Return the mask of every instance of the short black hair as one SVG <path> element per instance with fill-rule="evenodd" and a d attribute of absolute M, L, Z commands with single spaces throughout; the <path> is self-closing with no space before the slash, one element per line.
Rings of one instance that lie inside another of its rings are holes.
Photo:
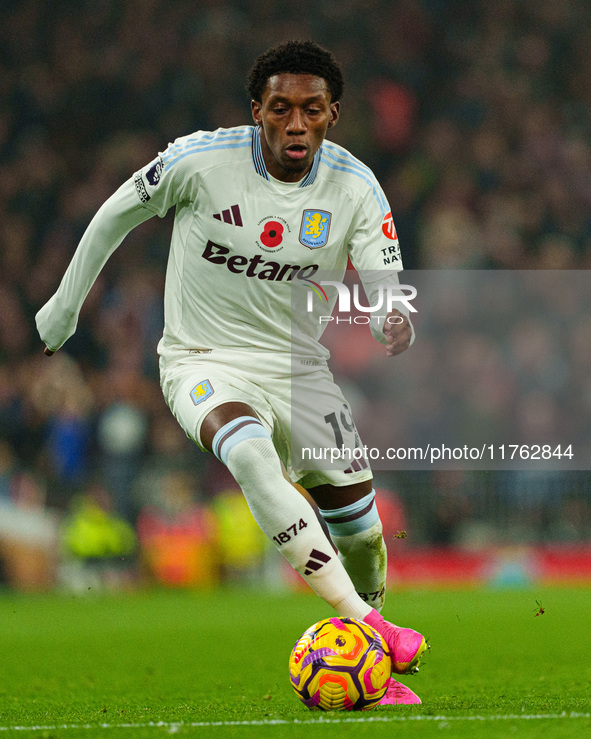
<path fill-rule="evenodd" d="M 247 91 L 253 100 L 261 103 L 264 90 L 270 77 L 280 73 L 307 74 L 318 76 L 325 80 L 331 96 L 331 102 L 337 102 L 342 95 L 344 83 L 340 66 L 331 52 L 311 41 L 292 40 L 275 46 L 258 56 L 248 76 Z"/>

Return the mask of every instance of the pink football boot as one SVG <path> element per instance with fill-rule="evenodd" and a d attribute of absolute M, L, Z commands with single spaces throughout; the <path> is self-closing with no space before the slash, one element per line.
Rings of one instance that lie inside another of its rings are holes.
<path fill-rule="evenodd" d="M 401 628 L 385 620 L 377 610 L 373 609 L 363 620 L 377 630 L 385 640 L 389 650 L 392 663 L 392 672 L 399 674 L 413 674 L 418 672 L 420 660 L 424 652 L 429 646 L 425 638 L 419 633 L 409 628 Z"/>
<path fill-rule="evenodd" d="M 414 704 L 421 704 L 420 698 L 411 690 L 406 686 L 401 683 L 396 681 L 392 678 L 390 678 L 386 692 L 378 705 L 399 705 L 403 704 L 407 705 Z"/>

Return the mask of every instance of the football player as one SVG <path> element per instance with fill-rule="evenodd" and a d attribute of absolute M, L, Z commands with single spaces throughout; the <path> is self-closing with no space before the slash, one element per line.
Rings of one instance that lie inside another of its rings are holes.
<path fill-rule="evenodd" d="M 190 439 L 223 462 L 239 484 L 259 526 L 302 577 L 340 615 L 366 621 L 384 635 L 396 674 L 415 672 L 427 644 L 421 633 L 388 623 L 381 615 L 386 583 L 386 551 L 367 458 L 353 454 L 361 445 L 348 405 L 327 367 L 328 352 L 318 343 L 323 327 L 316 308 L 293 315 L 291 294 L 296 287 L 319 286 L 311 278 L 324 272 L 343 279 L 349 258 L 359 272 L 371 304 L 385 284 L 397 284 L 402 263 L 390 207 L 372 171 L 343 148 L 326 140 L 327 132 L 338 123 L 343 82 L 341 70 L 331 53 L 311 42 L 290 41 L 270 49 L 257 59 L 247 79 L 254 125 L 198 132 L 178 139 L 120 187 L 100 208 L 84 235 L 56 293 L 37 314 L 37 328 L 50 356 L 75 332 L 80 307 L 108 257 L 136 225 L 176 207 L 165 286 L 165 328 L 159 345 L 161 384 L 167 404 Z M 369 325 L 389 357 L 408 349 L 414 334 L 403 303 Z M 333 446 L 344 451 L 340 465 L 303 464 L 293 448 Z M 392 678 L 384 703 L 418 703 L 420 698 Z M 338 557 L 307 500 L 291 483 L 300 483 L 316 501 L 338 552 Z M 330 313 L 338 296 L 331 294 L 324 312 Z M 295 388 L 301 389 L 306 402 L 296 402 Z"/>

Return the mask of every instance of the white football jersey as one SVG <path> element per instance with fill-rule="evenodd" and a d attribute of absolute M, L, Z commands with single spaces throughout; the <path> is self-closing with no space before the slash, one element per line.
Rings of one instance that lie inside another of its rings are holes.
<path fill-rule="evenodd" d="M 310 171 L 299 183 L 283 183 L 268 175 L 262 155 L 259 129 L 250 125 L 208 132 L 201 131 L 179 139 L 125 183 L 99 210 L 86 232 L 56 294 L 37 314 L 38 331 L 49 348 L 57 350 L 74 331 L 81 305 L 105 261 L 129 230 L 153 214 L 163 217 L 173 205 L 176 209 L 165 287 L 165 329 L 158 351 L 166 360 L 191 351 L 218 348 L 328 356 L 318 342 L 324 327 L 318 316 L 331 313 L 337 297 L 336 289 L 326 289 L 327 302 L 310 301 L 313 310 L 292 312 L 292 287 L 297 284 L 322 295 L 315 276 L 330 272 L 334 280 L 342 280 L 349 257 L 361 275 L 378 270 L 393 276 L 403 266 L 389 205 L 372 171 L 340 146 L 325 140 L 317 153 Z M 386 341 L 374 323 L 370 327 L 378 340 Z M 371 304 L 371 285 L 364 284 Z"/>
<path fill-rule="evenodd" d="M 330 271 L 338 281 L 344 274 L 349 256 L 358 271 L 402 269 L 401 256 L 389 206 L 373 173 L 341 146 L 324 141 L 307 176 L 298 183 L 283 183 L 269 176 L 263 161 L 258 127 L 246 126 L 208 132 L 201 131 L 179 139 L 134 177 L 137 194 L 144 206 L 161 217 L 173 206 L 177 206 L 165 290 L 165 332 L 158 351 L 165 356 L 172 351 L 216 348 L 257 349 L 276 352 L 292 352 L 296 341 L 298 352 L 309 353 L 321 351 L 317 342 L 325 325 L 318 320 L 319 313 L 331 313 L 337 295 L 334 289 L 327 304 L 315 299 L 312 312 L 292 316 L 292 285 L 316 286 L 315 275 Z M 297 338 L 291 329 L 298 325 Z"/>

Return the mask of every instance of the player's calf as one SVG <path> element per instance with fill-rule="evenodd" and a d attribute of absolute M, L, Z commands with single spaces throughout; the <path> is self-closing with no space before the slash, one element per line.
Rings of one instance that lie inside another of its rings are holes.
<path fill-rule="evenodd" d="M 281 464 L 270 435 L 258 418 L 244 416 L 233 420 L 220 429 L 213 439 L 212 450 L 228 468 L 240 486 L 255 519 L 263 531 L 290 563 L 302 576 L 314 591 L 342 615 L 362 619 L 370 608 L 355 592 L 353 584 L 325 534 L 310 504 L 283 476 Z"/>
<path fill-rule="evenodd" d="M 320 513 L 326 522 L 331 537 L 338 550 L 340 559 L 352 580 L 358 593 L 370 606 L 380 611 L 384 604 L 387 568 L 387 556 L 386 547 L 382 534 L 382 526 L 375 502 L 375 491 L 372 490 L 369 494 L 352 504 L 338 509 L 320 509 Z"/>

